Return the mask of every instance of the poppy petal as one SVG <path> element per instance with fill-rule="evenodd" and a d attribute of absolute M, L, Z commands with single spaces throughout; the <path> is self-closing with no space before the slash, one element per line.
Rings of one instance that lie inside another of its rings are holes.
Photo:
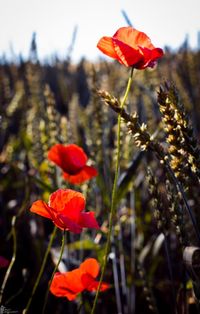
<path fill-rule="evenodd" d="M 137 30 L 130 26 L 127 27 L 123 27 L 119 28 L 115 34 L 111 37 L 103 37 L 100 41 L 102 44 L 102 49 L 100 44 L 100 50 L 104 53 L 113 58 L 118 60 L 122 64 L 128 67 L 131 66 L 138 69 L 143 69 L 147 67 L 153 67 L 155 64 L 157 59 L 163 56 L 162 48 L 155 48 L 150 39 L 146 34 Z M 112 52 L 114 47 L 115 52 L 116 53 Z"/>
<path fill-rule="evenodd" d="M 69 290 L 67 291 L 66 289 L 65 297 L 70 301 L 71 301 L 75 300 L 78 295 L 78 293 L 73 293 Z"/>
<path fill-rule="evenodd" d="M 46 218 L 50 219 L 52 218 L 50 214 L 50 212 L 51 208 L 43 201 L 41 200 L 37 200 L 39 201 L 34 202 L 31 207 L 30 210 L 30 211 L 42 216 Z"/>
<path fill-rule="evenodd" d="M 162 49 L 160 48 L 154 48 L 151 53 L 152 53 L 151 59 L 152 61 L 156 60 L 164 55 L 164 53 Z"/>
<path fill-rule="evenodd" d="M 53 222 L 56 226 L 62 230 L 67 229 L 66 225 L 65 224 L 62 219 L 62 217 L 60 217 L 59 213 L 55 212 L 52 208 L 51 214 L 51 218 Z"/>
<path fill-rule="evenodd" d="M 62 144 L 57 144 L 53 146 L 52 146 L 48 152 L 48 156 L 47 154 L 48 159 L 52 161 L 60 167 L 62 168 L 63 164 L 62 157 L 63 152 L 63 148 L 64 148 Z"/>
<path fill-rule="evenodd" d="M 98 172 L 97 171 L 94 167 L 90 166 L 84 166 L 78 173 L 74 175 L 70 175 L 70 174 L 64 172 L 63 175 L 64 178 L 69 182 L 73 184 L 80 184 L 96 176 L 97 176 Z"/>
<path fill-rule="evenodd" d="M 107 37 L 105 36 L 103 37 L 99 40 L 99 41 L 97 45 L 98 49 L 100 50 L 105 54 L 110 57 L 116 59 L 118 59 L 118 57 L 114 48 L 113 42 L 111 37 Z"/>
<path fill-rule="evenodd" d="M 82 283 L 81 278 L 82 274 L 79 268 L 75 269 L 66 273 L 65 274 L 65 282 L 67 286 L 68 287 L 73 291 L 77 293 L 78 293 L 84 290 L 84 287 Z"/>
<path fill-rule="evenodd" d="M 99 226 L 97 221 L 96 221 L 94 212 L 83 212 L 85 213 L 81 213 L 79 217 L 79 222 L 80 226 L 82 226 L 84 228 L 92 228 L 99 229 Z"/>
<path fill-rule="evenodd" d="M 74 144 L 70 144 L 65 147 L 65 151 L 67 158 L 73 166 L 74 167 L 78 169 L 82 168 L 86 163 L 88 159 L 86 154 L 85 153 L 82 148 Z"/>
<path fill-rule="evenodd" d="M 93 281 L 91 285 L 88 286 L 87 290 L 90 291 L 96 291 L 98 287 L 99 283 L 98 281 Z M 101 283 L 100 291 L 105 291 L 110 288 L 110 285 L 108 283 L 104 282 Z"/>
<path fill-rule="evenodd" d="M 79 221 L 80 213 L 84 210 L 85 206 L 85 200 L 84 196 L 80 193 L 77 192 L 77 195 L 79 195 L 74 197 L 67 203 L 66 204 L 64 210 L 60 213 L 63 215 L 64 215 L 70 219 L 78 223 L 79 223 Z"/>
<path fill-rule="evenodd" d="M 66 297 L 69 301 L 74 300 L 77 296 L 84 288 L 81 281 L 81 275 L 79 269 L 75 269 L 75 270 L 66 273 L 60 274 L 62 273 L 56 273 L 54 276 L 50 289 L 51 293 L 59 297 Z"/>
<path fill-rule="evenodd" d="M 67 209 L 65 208 L 71 207 L 75 208 L 76 206 L 79 208 L 81 208 L 80 211 L 84 209 L 85 205 L 85 200 L 82 194 L 79 192 L 69 189 L 58 189 L 58 190 L 51 194 L 49 199 L 49 203 L 51 207 L 55 209 L 57 212 L 61 212 Z"/>
<path fill-rule="evenodd" d="M 82 229 L 82 227 L 78 224 L 64 215 L 60 214 L 58 216 L 60 221 L 61 219 L 62 223 L 58 222 L 58 223 L 55 222 L 56 225 L 62 229 L 66 229 L 70 231 L 78 234 L 81 233 Z"/>
<path fill-rule="evenodd" d="M 100 268 L 99 264 L 96 259 L 92 258 L 90 258 L 86 259 L 83 263 L 81 263 L 80 267 L 79 267 L 81 271 L 89 274 L 94 278 L 96 278 L 99 273 Z"/>
<path fill-rule="evenodd" d="M 70 301 L 75 299 L 79 293 L 80 293 L 84 290 L 93 291 L 98 289 L 99 282 L 93 279 L 98 275 L 99 271 L 99 265 L 97 261 L 93 258 L 89 258 L 82 263 L 79 268 L 65 273 L 56 273 L 52 281 L 50 288 L 51 293 L 59 297 L 65 297 Z M 104 291 L 110 287 L 107 283 L 103 282 L 101 286 L 100 291 Z"/>
<path fill-rule="evenodd" d="M 136 38 L 138 34 L 138 33 L 134 28 L 130 27 L 120 27 L 113 36 L 113 38 L 125 43 L 126 44 L 129 46 L 136 48 L 137 48 L 136 42 Z"/>
<path fill-rule="evenodd" d="M 55 295 L 59 297 L 64 296 L 65 296 L 65 289 L 66 291 L 65 284 L 65 274 L 63 273 L 64 274 L 57 272 L 54 276 L 50 287 L 50 291 Z"/>
<path fill-rule="evenodd" d="M 155 48 L 152 50 L 145 47 L 140 47 L 140 49 L 142 52 L 144 56 L 144 60 L 143 60 L 142 64 L 138 64 L 138 66 L 136 66 L 136 68 L 143 69 L 147 67 L 152 67 L 152 65 L 154 65 L 156 60 L 161 57 L 163 56 L 163 50 L 159 48 Z"/>
<path fill-rule="evenodd" d="M 52 147 L 51 148 L 48 153 L 48 159 L 52 161 L 60 167 L 63 171 L 68 173 L 71 174 L 76 174 L 86 163 L 88 158 L 87 157 L 82 148 L 74 144 L 70 144 L 66 146 L 65 146 L 61 144 L 57 144 Z"/>
<path fill-rule="evenodd" d="M 79 293 L 74 293 L 71 291 L 67 289 L 65 291 L 65 295 L 64 296 L 70 301 L 71 301 L 75 300 Z"/>
<path fill-rule="evenodd" d="M 123 27 L 119 29 L 118 30 L 114 35 L 113 38 L 115 38 L 123 42 L 129 46 L 135 49 L 137 49 L 138 46 L 146 47 L 151 49 L 154 48 L 149 37 L 144 33 L 137 30 L 131 27 Z"/>
<path fill-rule="evenodd" d="M 134 29 L 134 33 L 135 41 L 136 45 L 139 46 L 145 47 L 149 49 L 153 49 L 155 48 L 152 43 L 150 38 L 143 32 L 137 31 L 139 30 Z"/>
<path fill-rule="evenodd" d="M 129 66 L 133 66 L 143 59 L 143 55 L 138 48 L 136 50 L 125 43 L 119 40 L 114 38 L 113 41 L 116 53 L 117 53 L 119 62 L 123 64 L 128 67 Z"/>
<path fill-rule="evenodd" d="M 98 288 L 99 282 L 94 280 L 93 277 L 88 274 L 84 273 L 86 274 L 83 274 L 81 280 L 82 278 L 82 282 L 86 290 L 91 291 L 96 291 Z M 110 288 L 109 284 L 104 282 L 101 283 L 100 291 L 104 291 Z"/>

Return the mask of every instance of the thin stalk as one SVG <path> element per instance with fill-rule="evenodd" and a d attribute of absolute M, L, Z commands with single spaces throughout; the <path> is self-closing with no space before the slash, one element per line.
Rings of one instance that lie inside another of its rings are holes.
<path fill-rule="evenodd" d="M 65 230 L 64 228 L 62 239 L 62 241 L 60 253 L 58 261 L 51 276 L 51 278 L 49 282 L 47 291 L 45 296 L 44 303 L 42 311 L 42 314 L 45 313 L 45 310 L 48 298 L 49 292 L 50 287 L 53 280 L 55 274 L 61 261 L 63 255 L 65 243 Z"/>
<path fill-rule="evenodd" d="M 32 300 L 37 288 L 43 273 L 47 260 L 48 256 L 50 252 L 51 247 L 53 243 L 53 241 L 55 237 L 57 229 L 57 227 L 55 226 L 51 235 L 45 254 L 40 270 L 36 280 L 31 294 L 25 309 L 23 310 L 23 314 L 26 314 L 28 311 L 31 304 Z"/>
<path fill-rule="evenodd" d="M 9 277 L 11 271 L 13 266 L 16 259 L 17 244 L 16 233 L 15 225 L 16 223 L 16 216 L 13 216 L 11 225 L 12 225 L 11 231 L 13 238 L 13 253 L 11 261 L 7 270 L 1 287 L 0 294 L 0 305 L 2 304 L 3 292 L 4 294 L 5 287 Z"/>
<path fill-rule="evenodd" d="M 120 148 L 121 118 L 121 112 L 118 113 L 117 134 L 117 147 L 115 171 L 113 186 L 112 193 L 111 206 L 109 220 L 109 226 L 107 239 L 105 251 L 105 255 L 103 263 L 102 270 L 100 278 L 99 283 L 95 297 L 92 309 L 91 314 L 94 314 L 95 312 L 96 307 L 99 294 L 101 285 L 102 283 L 106 268 L 107 264 L 107 260 L 110 247 L 113 222 L 115 214 L 116 197 L 118 176 L 119 176 L 119 170 L 120 152 Z M 133 77 L 133 68 L 131 68 L 131 72 L 128 81 L 125 93 L 123 99 L 122 99 L 120 108 L 123 109 L 124 106 L 126 102 L 130 89 Z"/>
<path fill-rule="evenodd" d="M 114 283 L 116 299 L 117 311 L 118 314 L 122 314 L 122 304 L 120 294 L 119 278 L 118 273 L 116 257 L 116 250 L 115 248 L 113 238 L 111 246 L 111 250 L 113 255 L 112 261 L 113 267 L 113 271 Z"/>
<path fill-rule="evenodd" d="M 123 240 L 123 236 L 121 222 L 119 222 L 119 233 L 118 237 L 119 245 L 119 254 L 120 252 L 119 261 L 120 271 L 121 279 L 121 283 L 123 299 L 123 307 L 124 311 L 123 312 L 124 314 L 128 313 L 128 301 L 126 280 L 125 260 L 124 253 Z"/>
<path fill-rule="evenodd" d="M 10 233 L 13 238 L 13 251 L 12 258 L 6 273 L 0 290 L 0 305 L 2 302 L 2 300 L 5 287 L 11 272 L 13 266 L 16 259 L 17 249 L 16 229 L 16 221 L 17 219 L 22 213 L 27 206 L 27 202 L 30 194 L 29 187 L 30 186 L 26 185 L 25 192 L 25 196 L 24 201 L 22 205 L 17 214 L 18 215 L 13 216 L 11 223 L 11 231 L 8 236 L 10 236 Z M 12 296 L 6 303 L 7 303 L 15 297 L 16 296 Z M 21 289 L 17 292 L 17 296 L 18 294 L 20 293 L 18 292 L 23 290 Z"/>
<path fill-rule="evenodd" d="M 134 278 L 135 269 L 136 261 L 136 247 L 135 243 L 136 239 L 136 219 L 134 211 L 135 205 L 135 191 L 134 188 L 131 194 L 130 201 L 131 214 L 130 235 L 131 233 L 131 250 L 130 254 L 131 258 L 130 273 L 132 278 Z M 128 312 L 131 313 L 135 313 L 135 304 L 136 294 L 134 280 L 132 279 L 130 288 L 129 289 L 129 297 L 128 308 L 129 308 Z"/>

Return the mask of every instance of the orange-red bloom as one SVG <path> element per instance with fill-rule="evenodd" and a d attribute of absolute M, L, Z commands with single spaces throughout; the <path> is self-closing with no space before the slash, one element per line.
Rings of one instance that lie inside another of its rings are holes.
<path fill-rule="evenodd" d="M 82 148 L 74 144 L 70 144 L 66 146 L 65 146 L 61 144 L 57 144 L 52 147 L 51 148 L 48 153 L 48 159 L 52 161 L 60 167 L 63 171 L 63 175 L 66 180 L 73 184 L 79 184 L 84 182 L 88 180 L 97 175 L 97 171 L 94 167 L 86 165 L 88 159 L 86 154 L 85 153 Z"/>
<path fill-rule="evenodd" d="M 95 280 L 99 273 L 99 265 L 96 259 L 90 258 L 84 261 L 80 266 L 80 267 L 74 270 L 65 273 L 61 273 L 57 272 L 54 276 L 50 289 L 51 293 L 58 297 L 65 297 L 70 301 L 75 299 L 79 293 L 85 290 L 92 291 L 97 290 L 99 282 Z M 104 291 L 109 288 L 109 284 L 102 282 L 100 290 Z"/>
<path fill-rule="evenodd" d="M 160 48 L 155 48 L 151 42 L 150 38 L 146 34 L 135 29 L 129 26 L 130 27 L 123 27 L 119 29 L 112 37 L 102 37 L 98 42 L 97 46 L 103 53 L 112 58 L 118 60 L 122 64 L 128 67 L 129 66 L 133 67 L 137 69 L 143 69 L 147 67 L 153 67 L 158 59 L 163 56 L 163 50 Z"/>
<path fill-rule="evenodd" d="M 64 229 L 71 231 L 75 233 L 80 233 L 82 230 L 82 228 L 94 228 L 98 229 L 99 227 L 94 215 L 94 212 L 82 212 L 85 207 L 85 199 L 82 193 L 78 192 L 68 189 L 59 189 L 50 195 L 49 202 L 47 205 L 43 200 L 39 200 L 33 203 L 30 211 L 49 219 L 51 219 L 56 226 L 63 230 Z"/>

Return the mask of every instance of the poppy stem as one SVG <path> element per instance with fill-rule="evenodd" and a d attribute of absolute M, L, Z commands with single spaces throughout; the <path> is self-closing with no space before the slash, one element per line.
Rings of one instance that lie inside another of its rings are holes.
<path fill-rule="evenodd" d="M 50 252 L 51 247 L 56 234 L 57 228 L 56 226 L 55 226 L 51 235 L 48 246 L 46 250 L 44 258 L 38 275 L 36 280 L 31 294 L 25 309 L 23 310 L 23 314 L 26 314 L 28 311 L 31 304 L 32 300 L 37 288 L 43 273 L 47 260 L 48 256 Z"/>
<path fill-rule="evenodd" d="M 3 292 L 4 294 L 5 287 L 9 277 L 11 271 L 16 258 L 17 246 L 16 231 L 15 227 L 16 223 L 16 216 L 13 216 L 11 225 L 12 225 L 11 231 L 13 239 L 13 253 L 11 261 L 7 270 L 1 287 L 0 294 L 0 304 L 2 304 Z"/>
<path fill-rule="evenodd" d="M 48 285 L 48 288 L 45 295 L 44 303 L 42 311 L 42 314 L 46 313 L 45 312 L 45 310 L 48 298 L 49 292 L 50 287 L 55 274 L 62 259 L 63 254 L 65 245 L 65 230 L 64 228 L 62 239 L 62 241 L 60 253 L 58 261 L 51 276 L 51 278 Z"/>
<path fill-rule="evenodd" d="M 10 275 L 12 268 L 16 259 L 17 250 L 17 246 L 16 227 L 16 221 L 19 216 L 20 218 L 20 216 L 24 210 L 26 208 L 28 199 L 30 194 L 29 187 L 30 186 L 26 185 L 25 194 L 25 198 L 23 203 L 20 209 L 19 210 L 17 215 L 13 216 L 11 223 L 11 234 L 13 238 L 13 252 L 11 261 L 5 275 L 0 291 L 0 304 L 1 306 L 4 291 L 5 289 L 6 284 Z M 9 301 L 8 299 L 7 303 Z"/>
<path fill-rule="evenodd" d="M 99 282 L 92 309 L 91 314 L 95 314 L 95 311 L 100 290 L 100 289 L 106 269 L 108 256 L 110 248 L 111 240 L 111 236 L 114 217 L 115 215 L 116 203 L 117 185 L 119 173 L 120 155 L 120 150 L 121 124 L 121 113 L 120 111 L 118 115 L 117 130 L 117 146 L 116 159 L 115 172 L 113 185 L 112 192 L 111 206 L 109 220 L 109 226 L 107 239 L 105 251 L 104 262 L 103 260 L 102 270 Z M 124 106 L 126 102 L 130 89 L 133 78 L 133 72 L 134 68 L 132 66 L 126 89 L 124 96 L 121 102 L 120 108 L 123 109 Z"/>

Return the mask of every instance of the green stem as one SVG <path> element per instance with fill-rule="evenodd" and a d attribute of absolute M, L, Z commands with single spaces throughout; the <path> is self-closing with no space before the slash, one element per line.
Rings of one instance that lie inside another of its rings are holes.
<path fill-rule="evenodd" d="M 38 276 L 36 280 L 31 294 L 25 309 L 23 310 L 23 314 L 26 314 L 28 311 L 31 304 L 32 300 L 37 288 L 43 273 L 47 260 L 52 244 L 56 234 L 57 228 L 56 226 L 55 226 L 51 235 L 48 246 L 46 250 L 44 258 L 39 272 Z"/>
<path fill-rule="evenodd" d="M 20 218 L 20 216 L 24 210 L 26 208 L 28 199 L 30 194 L 29 191 L 29 187 L 30 186 L 26 185 L 25 192 L 25 196 L 24 201 L 22 205 L 17 214 L 18 215 L 13 216 L 11 223 L 11 233 L 10 231 L 12 238 L 13 236 L 13 252 L 11 261 L 5 275 L 0 291 L 0 304 L 1 306 L 4 291 L 5 289 L 6 284 L 10 275 L 12 268 L 16 259 L 17 250 L 17 246 L 16 229 L 16 221 L 19 216 Z"/>
<path fill-rule="evenodd" d="M 96 307 L 99 294 L 101 285 L 102 283 L 106 268 L 107 264 L 107 260 L 110 247 L 113 222 L 115 214 L 117 185 L 119 173 L 120 150 L 120 146 L 121 126 L 121 113 L 118 114 L 117 133 L 117 148 L 116 159 L 115 172 L 113 186 L 112 192 L 111 207 L 109 219 L 109 226 L 106 245 L 105 251 L 105 255 L 102 267 L 102 270 L 100 278 L 99 283 L 95 297 L 92 309 L 91 314 L 94 314 L 95 312 Z M 125 93 L 123 99 L 122 99 L 120 108 L 123 109 L 124 106 L 126 102 L 130 89 L 132 81 L 133 75 L 133 68 L 131 68 L 131 72 L 128 81 Z"/>
<path fill-rule="evenodd" d="M 65 242 L 65 229 L 63 232 L 62 242 L 60 254 L 58 261 L 55 267 L 50 280 L 48 286 L 47 292 L 46 293 L 43 307 L 42 312 L 42 314 L 45 313 L 45 310 L 48 298 L 49 292 L 50 287 L 55 274 L 61 261 L 64 250 Z"/>
<path fill-rule="evenodd" d="M 2 300 L 5 287 L 9 277 L 11 271 L 13 266 L 16 259 L 17 244 L 16 235 L 15 225 L 16 223 L 16 216 L 13 216 L 11 225 L 12 225 L 11 231 L 13 238 L 13 253 L 11 261 L 7 270 L 1 287 L 0 294 L 0 305 L 2 302 Z"/>

